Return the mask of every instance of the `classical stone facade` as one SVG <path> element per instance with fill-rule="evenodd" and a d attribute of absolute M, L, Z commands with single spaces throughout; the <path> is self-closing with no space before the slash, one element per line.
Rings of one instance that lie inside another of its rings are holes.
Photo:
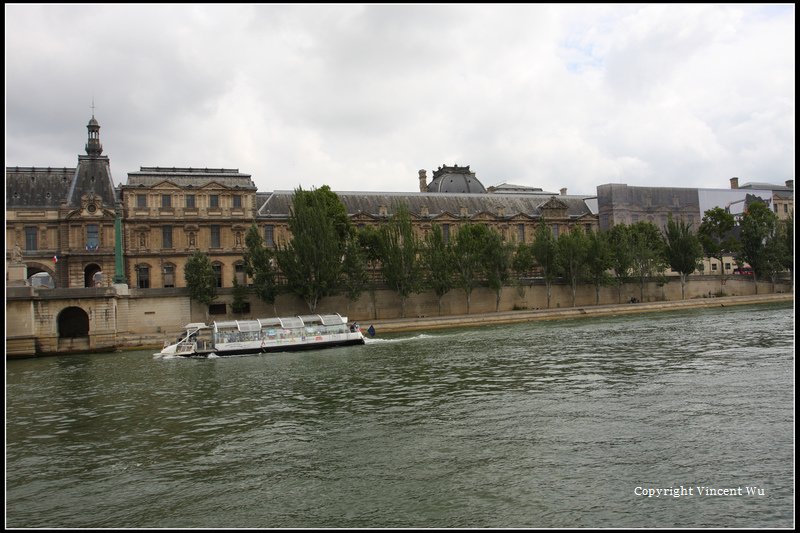
<path fill-rule="evenodd" d="M 245 249 L 245 235 L 255 219 L 256 207 L 256 187 L 249 175 L 232 169 L 141 167 L 140 171 L 129 173 L 127 184 L 120 186 L 122 202 L 124 209 L 124 233 L 126 272 L 132 288 L 163 288 L 184 287 L 184 265 L 193 253 L 200 251 L 209 254 L 219 287 L 232 287 L 234 276 L 239 276 L 239 282 L 244 282 L 243 254 Z"/>
<path fill-rule="evenodd" d="M 6 167 L 6 235 L 7 251 L 19 249 L 22 261 L 27 267 L 26 278 L 38 273 L 47 273 L 56 287 L 91 287 L 109 284 L 115 275 L 114 246 L 114 226 L 118 208 L 116 192 L 107 156 L 103 156 L 99 135 L 100 126 L 93 115 L 87 126 L 88 136 L 85 155 L 78 155 L 78 167 Z"/>

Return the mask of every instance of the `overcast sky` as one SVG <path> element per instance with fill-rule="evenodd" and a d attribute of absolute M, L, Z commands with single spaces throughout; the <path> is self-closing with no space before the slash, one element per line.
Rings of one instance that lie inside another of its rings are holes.
<path fill-rule="evenodd" d="M 729 188 L 729 178 L 781 184 L 795 176 L 795 9 L 793 5 L 438 5 L 5 5 L 6 166 L 75 166 L 84 149 L 93 98 L 102 141 L 116 183 L 126 183 L 128 174 L 144 166 L 236 168 L 252 176 L 260 191 L 329 186 L 336 191 L 418 191 L 418 170 L 432 171 L 442 165 L 469 165 L 486 187 L 506 182 L 593 196 L 602 183 L 661 186 Z"/>

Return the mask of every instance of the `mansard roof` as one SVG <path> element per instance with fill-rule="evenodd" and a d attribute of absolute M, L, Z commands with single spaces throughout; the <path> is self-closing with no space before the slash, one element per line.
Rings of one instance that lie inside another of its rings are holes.
<path fill-rule="evenodd" d="M 218 184 L 224 187 L 253 190 L 257 188 L 249 174 L 240 173 L 238 169 L 177 167 L 141 167 L 139 172 L 129 172 L 126 187 L 140 186 L 151 187 L 167 181 L 179 187 L 202 187 L 214 183 Z"/>
<path fill-rule="evenodd" d="M 427 213 L 426 217 L 432 219 L 445 214 L 460 216 L 464 207 L 468 219 L 483 213 L 489 213 L 499 218 L 510 219 L 521 215 L 536 218 L 542 216 L 542 207 L 552 198 L 564 206 L 568 218 L 579 218 L 592 213 L 582 196 L 525 195 L 514 194 L 428 193 L 354 192 L 336 192 L 350 216 L 364 214 L 379 217 L 383 207 L 389 216 L 394 213 L 398 205 L 405 204 L 413 216 L 422 217 L 421 213 Z M 266 195 L 266 200 L 261 204 L 257 214 L 257 218 L 288 218 L 292 201 L 293 191 L 276 191 Z"/>
<path fill-rule="evenodd" d="M 57 208 L 64 199 L 65 201 L 77 169 L 64 167 L 59 168 L 17 167 L 6 167 L 6 206 L 16 208 L 30 207 L 35 208 Z"/>

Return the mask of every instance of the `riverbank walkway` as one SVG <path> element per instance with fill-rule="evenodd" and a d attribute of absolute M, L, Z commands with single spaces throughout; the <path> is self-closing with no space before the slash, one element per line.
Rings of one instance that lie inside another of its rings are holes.
<path fill-rule="evenodd" d="M 511 311 L 462 315 L 421 317 L 385 320 L 379 319 L 374 321 L 364 320 L 360 322 L 364 334 L 370 326 L 374 327 L 377 337 L 381 334 L 451 328 L 480 326 L 494 324 L 501 324 L 593 316 L 608 316 L 654 312 L 696 308 L 721 307 L 739 305 L 794 301 L 794 293 L 770 293 L 772 294 L 702 298 L 686 300 L 606 305 Z"/>

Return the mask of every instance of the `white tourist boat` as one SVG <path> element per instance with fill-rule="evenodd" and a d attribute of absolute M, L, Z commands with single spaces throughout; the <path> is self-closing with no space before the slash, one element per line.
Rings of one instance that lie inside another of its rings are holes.
<path fill-rule="evenodd" d="M 336 314 L 331 315 L 312 315 L 264 319 L 213 322 L 209 325 L 202 323 L 190 323 L 185 326 L 185 331 L 173 342 L 166 341 L 163 350 L 153 355 L 160 356 L 208 356 L 214 354 L 218 356 L 309 350 L 352 345 L 364 344 L 365 340 L 358 324 L 348 325 L 347 318 Z"/>

